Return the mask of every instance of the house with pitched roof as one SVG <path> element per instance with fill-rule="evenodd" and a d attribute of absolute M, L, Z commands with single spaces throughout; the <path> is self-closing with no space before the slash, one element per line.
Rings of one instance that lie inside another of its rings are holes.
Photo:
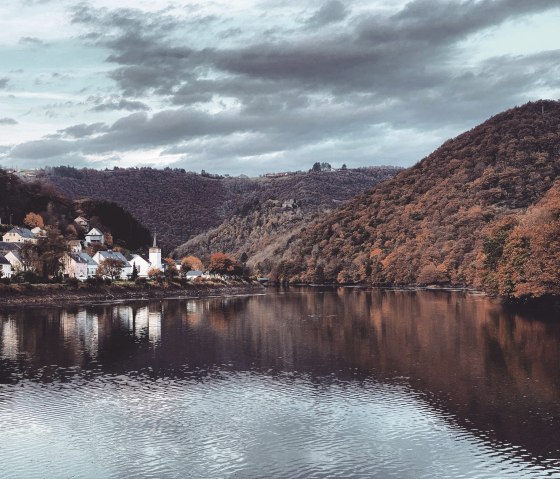
<path fill-rule="evenodd" d="M 98 228 L 92 228 L 85 236 L 85 245 L 88 246 L 92 244 L 97 244 L 104 245 L 105 243 L 105 236 L 103 232 Z"/>
<path fill-rule="evenodd" d="M 123 262 L 123 268 L 121 274 L 120 279 L 128 279 L 132 272 L 133 267 L 127 260 L 125 256 L 121 253 L 110 250 L 106 251 L 97 251 L 93 257 L 93 259 L 99 266 L 104 261 L 108 259 L 114 259 Z"/>
<path fill-rule="evenodd" d="M 39 242 L 36 236 L 31 230 L 21 227 L 14 227 L 3 235 L 3 241 L 9 243 L 23 243 L 28 242 L 35 243 Z"/>
<path fill-rule="evenodd" d="M 144 257 L 138 254 L 130 254 L 126 256 L 127 261 L 131 264 L 134 269 L 135 266 L 139 277 L 148 277 L 148 272 L 152 267 L 150 261 Z"/>
<path fill-rule="evenodd" d="M 24 267 L 19 251 L 10 251 L 4 256 L 8 261 L 11 265 L 12 269 L 12 273 L 16 273 L 24 270 Z"/>
<path fill-rule="evenodd" d="M 86 253 L 69 252 L 63 256 L 62 261 L 64 268 L 64 275 L 84 281 L 88 278 L 95 276 L 98 265 L 93 259 L 93 258 Z"/>
<path fill-rule="evenodd" d="M 67 243 L 68 249 L 72 252 L 76 253 L 80 253 L 83 251 L 82 242 L 79 240 L 69 240 Z"/>

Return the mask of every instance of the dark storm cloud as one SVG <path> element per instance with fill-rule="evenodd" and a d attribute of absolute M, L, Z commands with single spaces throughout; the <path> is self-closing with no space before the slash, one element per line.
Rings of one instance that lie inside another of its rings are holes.
<path fill-rule="evenodd" d="M 72 126 L 49 138 L 16 146 L 8 155 L 16 158 L 39 159 L 41 147 L 44 156 L 57 157 L 72 154 L 110 154 L 121 151 L 164 148 L 166 154 L 183 154 L 200 161 L 232 160 L 261 155 L 283 154 L 312 163 L 326 155 L 347 154 L 350 160 L 364 161 L 372 145 L 388 136 L 391 131 L 459 131 L 497 112 L 525 101 L 527 92 L 537 88 L 560 88 L 560 52 L 553 51 L 521 56 L 503 56 L 480 62 L 462 63 L 465 53 L 461 43 L 473 35 L 512 19 L 558 7 L 556 0 L 493 0 L 441 1 L 415 0 L 394 13 L 354 13 L 340 1 L 331 0 L 306 16 L 305 28 L 275 27 L 274 32 L 258 31 L 243 41 L 245 30 L 212 16 L 179 19 L 163 11 L 149 16 L 134 9 L 94 9 L 84 4 L 74 10 L 73 21 L 88 28 L 87 41 L 108 49 L 107 61 L 115 67 L 108 73 L 121 89 L 118 96 L 93 99 L 94 111 L 122 110 L 135 112 L 109 125 L 98 123 Z M 196 41 L 206 28 L 219 28 L 234 38 L 225 46 L 225 42 Z M 141 95 L 151 95 L 175 107 L 149 115 Z M 214 101 L 212 114 L 197 107 Z M 336 143 L 336 149 L 325 147 Z"/>
<path fill-rule="evenodd" d="M 558 6 L 555 0 L 538 0 L 531 2 L 516 0 L 496 0 L 457 2 L 440 2 L 416 0 L 394 15 L 382 16 L 378 15 L 352 20 L 342 34 L 287 36 L 283 41 L 271 43 L 255 41 L 244 48 L 219 48 L 197 49 L 172 38 L 169 34 L 179 27 L 188 28 L 177 20 L 164 14 L 150 16 L 150 20 L 135 10 L 97 11 L 84 6 L 74 15 L 74 21 L 87 24 L 94 28 L 116 29 L 114 36 L 101 41 L 113 52 L 107 60 L 120 66 L 110 74 L 126 93 L 139 93 L 151 89 L 160 94 L 172 94 L 175 89 L 188 85 L 189 80 L 197 79 L 211 68 L 234 76 L 242 75 L 245 81 L 270 80 L 281 83 L 272 88 L 283 87 L 282 82 L 300 82 L 299 88 L 316 90 L 325 88 L 331 91 L 379 91 L 397 94 L 401 89 L 414 87 L 429 88 L 452 77 L 457 72 L 446 70 L 439 71 L 433 66 L 449 60 L 456 50 L 456 43 L 470 34 L 522 14 L 534 13 Z M 327 13 L 333 14 L 335 2 L 328 2 L 313 17 L 327 19 Z"/>

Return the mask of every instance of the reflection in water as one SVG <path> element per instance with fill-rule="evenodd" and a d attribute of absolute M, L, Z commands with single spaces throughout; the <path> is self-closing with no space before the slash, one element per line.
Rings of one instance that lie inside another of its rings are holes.
<path fill-rule="evenodd" d="M 560 324 L 552 317 L 530 318 L 506 309 L 491 299 L 462 293 L 383 291 L 340 288 L 332 290 L 293 289 L 259 296 L 142 302 L 63 309 L 31 309 L 0 313 L 0 420 L 12 436 L 9 447 L 0 449 L 0 459 L 12 458 L 1 477 L 32 477 L 30 466 L 15 447 L 35 453 L 37 471 L 47 463 L 59 474 L 80 477 L 156 476 L 160 477 L 386 477 L 534 477 L 560 475 L 560 376 Z M 66 450 L 67 460 L 53 463 L 54 453 Z M 80 447 L 97 445 L 87 458 Z M 91 467 L 74 468 L 86 461 Z"/>

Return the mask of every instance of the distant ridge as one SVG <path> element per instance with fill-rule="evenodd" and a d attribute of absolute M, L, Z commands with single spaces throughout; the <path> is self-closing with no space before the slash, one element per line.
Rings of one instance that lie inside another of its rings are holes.
<path fill-rule="evenodd" d="M 246 177 L 219 177 L 206 174 L 201 175 L 178 169 L 127 168 L 108 171 L 60 167 L 45 171 L 41 176 L 41 180 L 73 198 L 107 199 L 120 205 L 129 211 L 151 230 L 158 230 L 158 239 L 166 252 L 183 243 L 190 238 L 214 228 L 254 201 L 264 201 L 271 198 L 282 200 L 297 199 L 300 205 L 312 211 L 325 207 L 332 208 L 338 204 L 335 200 L 345 200 L 396 174 L 401 169 L 392 167 L 374 167 L 315 173 L 299 173 L 251 179 Z"/>

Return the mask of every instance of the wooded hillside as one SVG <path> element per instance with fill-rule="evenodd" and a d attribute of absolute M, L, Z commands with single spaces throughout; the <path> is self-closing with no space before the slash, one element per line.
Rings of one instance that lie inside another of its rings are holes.
<path fill-rule="evenodd" d="M 315 211 L 320 207 L 327 205 L 331 208 L 345 200 L 396 174 L 400 169 L 387 167 L 313 173 L 300 173 L 271 178 L 221 177 L 204 176 L 179 169 L 128 168 L 105 171 L 61 167 L 46 171 L 42 180 L 75 199 L 82 198 L 105 199 L 115 202 L 129 211 L 152 231 L 157 231 L 159 240 L 165 251 L 169 251 L 194 236 L 216 227 L 236 214 L 246 214 L 256 203 L 262 203 L 269 199 L 283 200 L 296 199 L 302 208 Z"/>
<path fill-rule="evenodd" d="M 65 236 L 72 237 L 76 235 L 76 231 L 73 221 L 76 216 L 83 215 L 92 220 L 92 224 L 104 227 L 106 231 L 112 234 L 115 244 L 133 250 L 140 249 L 150 244 L 150 232 L 129 213 L 119 206 L 113 203 L 105 201 L 73 201 L 64 195 L 56 191 L 52 186 L 37 182 L 23 181 L 16 176 L 0 169 L 0 220 L 4 225 L 0 232 L 10 229 L 12 224 L 22 226 L 26 215 L 31 212 L 40 215 L 45 225 L 55 228 Z"/>
<path fill-rule="evenodd" d="M 291 281 L 390 284 L 446 284 L 481 287 L 519 296 L 543 294 L 551 289 L 537 278 L 538 272 L 558 251 L 551 241 L 558 224 L 558 212 L 555 208 L 558 186 L 551 190 L 560 171 L 560 102 L 542 101 L 512 109 L 493 117 L 479 126 L 447 142 L 419 163 L 347 203 L 320 221 L 306 228 L 285 249 L 274 256 L 274 273 L 278 278 Z M 556 284 L 560 281 L 559 269 L 546 267 L 549 275 L 546 284 Z M 546 231 L 531 231 L 530 224 L 550 225 Z M 514 278 L 525 264 L 527 278 Z M 548 197 L 536 206 L 549 190 Z M 491 270 L 500 269 L 497 277 Z"/>

